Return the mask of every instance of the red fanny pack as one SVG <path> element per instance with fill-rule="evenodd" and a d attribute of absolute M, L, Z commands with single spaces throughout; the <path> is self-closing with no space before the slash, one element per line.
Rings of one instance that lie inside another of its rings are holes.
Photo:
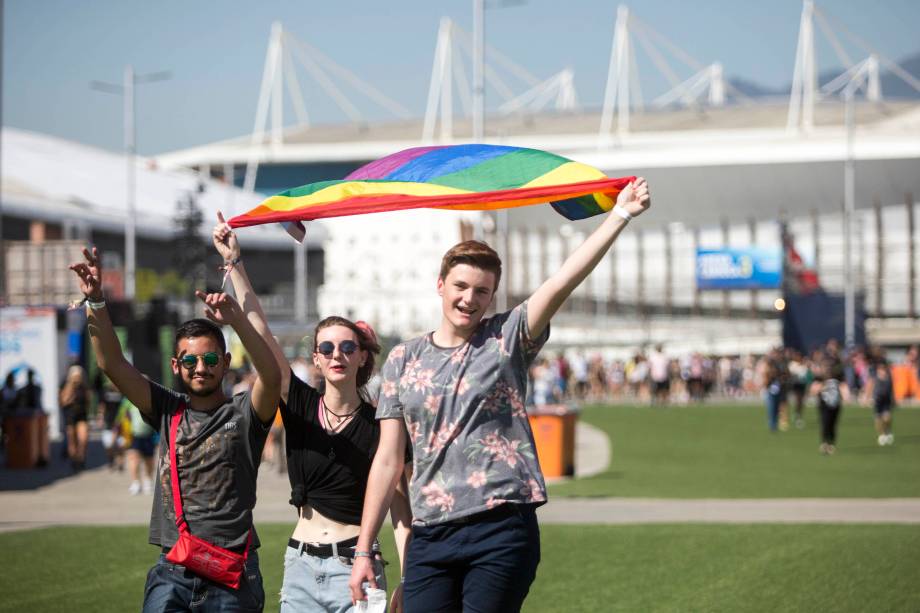
<path fill-rule="evenodd" d="M 165 557 L 169 562 L 184 566 L 196 574 L 212 581 L 233 589 L 238 590 L 252 540 L 252 527 L 249 531 L 246 547 L 243 553 L 239 554 L 213 544 L 190 533 L 183 513 L 179 483 L 176 452 L 176 439 L 178 426 L 185 408 L 183 403 L 172 417 L 170 428 L 170 447 L 172 495 L 179 538 Z"/>

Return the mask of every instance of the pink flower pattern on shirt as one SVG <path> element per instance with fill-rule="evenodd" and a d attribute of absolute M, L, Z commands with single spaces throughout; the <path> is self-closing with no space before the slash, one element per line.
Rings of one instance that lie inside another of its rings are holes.
<path fill-rule="evenodd" d="M 534 503 L 537 502 L 542 502 L 546 501 L 546 497 L 538 482 L 534 479 L 530 478 L 526 484 L 521 487 L 520 494 L 526 498 L 528 502 Z"/>
<path fill-rule="evenodd" d="M 439 452 L 448 444 L 452 441 L 460 430 L 459 424 L 452 422 L 441 427 L 431 433 L 428 440 L 428 444 L 424 449 L 425 454 L 431 454 Z"/>
<path fill-rule="evenodd" d="M 436 414 L 440 406 L 442 397 L 439 395 L 428 395 L 425 400 L 424 407 L 429 413 Z"/>
<path fill-rule="evenodd" d="M 454 499 L 453 495 L 444 490 L 442 486 L 433 481 L 421 488 L 421 492 L 425 500 L 425 504 L 429 507 L 435 507 L 440 509 L 440 511 L 448 513 L 453 509 L 454 503 Z"/>
<path fill-rule="evenodd" d="M 487 509 L 492 509 L 501 504 L 509 502 L 503 499 L 493 497 L 489 497 L 486 502 Z"/>
<path fill-rule="evenodd" d="M 382 394 L 388 397 L 395 397 L 397 393 L 397 386 L 396 382 L 392 381 L 383 381 L 381 385 L 381 394 Z"/>
<path fill-rule="evenodd" d="M 487 482 L 487 475 L 485 471 L 475 471 L 467 478 L 466 483 L 469 484 L 471 488 L 477 489 L 483 487 Z"/>
<path fill-rule="evenodd" d="M 526 418 L 526 414 L 525 405 L 522 397 L 520 391 L 505 382 L 500 381 L 496 384 L 494 389 L 483 401 L 482 405 L 484 409 L 494 413 L 499 413 L 506 409 L 510 409 L 512 416 Z"/>
<path fill-rule="evenodd" d="M 431 369 L 425 369 L 418 372 L 413 385 L 415 391 L 424 393 L 433 388 L 433 383 L 432 378 L 435 372 Z"/>
<path fill-rule="evenodd" d="M 420 431 L 421 423 L 407 420 L 406 423 L 407 433 L 409 438 L 411 442 L 415 443 L 421 435 Z"/>
<path fill-rule="evenodd" d="M 421 369 L 421 359 L 414 359 L 407 362 L 404 368 L 402 375 L 399 380 L 399 384 L 401 388 L 405 388 L 414 387 L 420 371 Z"/>
<path fill-rule="evenodd" d="M 492 461 L 503 462 L 510 468 L 516 467 L 523 454 L 532 457 L 532 453 L 526 453 L 531 445 L 518 440 L 511 440 L 500 434 L 498 430 L 487 435 L 467 448 L 467 455 L 472 458 L 482 453 L 490 454 Z"/>

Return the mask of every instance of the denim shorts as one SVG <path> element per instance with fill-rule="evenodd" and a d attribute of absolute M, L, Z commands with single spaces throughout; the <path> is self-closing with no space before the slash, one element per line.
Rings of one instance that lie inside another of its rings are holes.
<path fill-rule="evenodd" d="M 352 568 L 352 559 L 339 556 L 317 557 L 289 546 L 285 550 L 283 583 L 280 597 L 281 613 L 307 612 L 342 613 L 353 610 L 349 584 Z M 386 581 L 383 560 L 374 559 L 375 578 L 380 589 L 386 590 Z"/>

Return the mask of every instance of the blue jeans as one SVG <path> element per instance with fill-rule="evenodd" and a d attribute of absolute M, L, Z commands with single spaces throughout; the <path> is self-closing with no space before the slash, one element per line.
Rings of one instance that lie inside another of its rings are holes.
<path fill-rule="evenodd" d="M 780 390 L 772 391 L 771 390 L 773 386 L 764 391 L 764 398 L 766 403 L 768 426 L 771 431 L 776 431 L 778 427 L 779 410 L 782 398 Z"/>
<path fill-rule="evenodd" d="M 261 612 L 264 606 L 264 594 L 257 551 L 250 551 L 243 576 L 238 590 L 234 590 L 199 577 L 183 566 L 170 563 L 163 553 L 148 573 L 145 589 L 143 613 L 174 613 L 185 612 L 204 613 L 224 611 Z"/>
<path fill-rule="evenodd" d="M 283 582 L 281 592 L 281 613 L 309 612 L 342 613 L 353 611 L 353 607 L 348 583 L 352 569 L 351 558 L 333 556 L 324 558 L 311 555 L 289 546 L 285 551 Z M 383 561 L 374 559 L 375 578 L 380 589 L 387 590 Z"/>
<path fill-rule="evenodd" d="M 540 558 L 540 535 L 534 506 L 507 504 L 469 519 L 430 526 L 414 526 L 408 551 L 404 592 L 405 613 L 463 612 L 468 613 L 505 613 L 519 611 L 535 577 Z"/>

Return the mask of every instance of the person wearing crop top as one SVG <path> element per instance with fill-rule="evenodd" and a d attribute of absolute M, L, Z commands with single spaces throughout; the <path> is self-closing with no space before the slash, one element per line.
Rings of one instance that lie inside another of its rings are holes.
<path fill-rule="evenodd" d="M 369 472 L 379 438 L 379 425 L 375 418 L 375 409 L 362 389 L 372 375 L 376 356 L 380 350 L 375 334 L 369 325 L 339 317 L 327 317 L 317 325 L 313 335 L 312 360 L 324 383 L 324 393 L 295 375 L 270 331 L 258 300 L 247 276 L 236 237 L 220 214 L 213 232 L 214 245 L 226 263 L 227 272 L 247 316 L 269 345 L 282 369 L 281 413 L 286 433 L 286 452 L 291 491 L 291 504 L 297 509 L 298 520 L 286 549 L 281 594 L 281 611 L 348 611 L 352 606 L 348 583 L 355 554 Z M 391 509 L 398 551 L 401 561 L 409 538 L 411 517 L 407 498 L 396 495 Z M 386 590 L 382 556 L 376 543 L 370 554 L 377 585 Z M 397 588 L 392 596 L 396 602 L 401 598 L 401 589 Z"/>

